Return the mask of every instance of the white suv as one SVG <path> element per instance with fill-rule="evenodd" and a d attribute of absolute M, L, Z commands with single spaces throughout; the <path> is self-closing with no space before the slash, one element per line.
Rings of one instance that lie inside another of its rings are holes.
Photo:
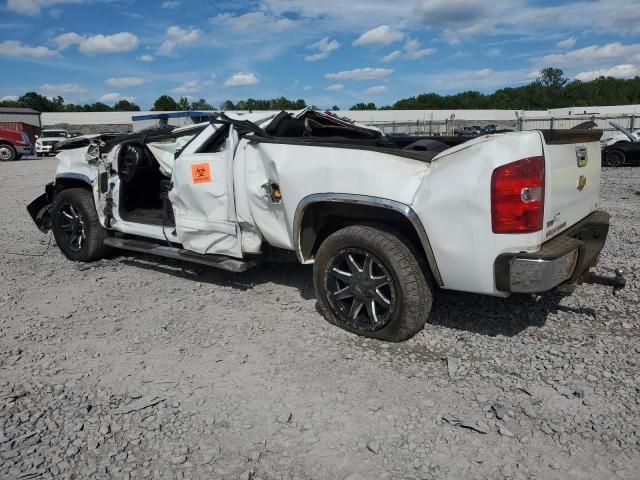
<path fill-rule="evenodd" d="M 52 153 L 55 145 L 59 142 L 70 137 L 69 133 L 65 130 L 43 130 L 40 136 L 37 137 L 35 144 L 35 151 L 38 156 L 47 156 Z"/>

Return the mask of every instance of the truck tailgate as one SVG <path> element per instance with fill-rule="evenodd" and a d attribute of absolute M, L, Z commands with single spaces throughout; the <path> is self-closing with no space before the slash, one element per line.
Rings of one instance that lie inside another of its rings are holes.
<path fill-rule="evenodd" d="M 599 201 L 601 154 L 599 140 L 602 135 L 602 130 L 541 130 L 544 146 L 546 173 L 544 223 L 543 230 L 543 240 L 547 241 L 578 222 L 596 210 Z"/>

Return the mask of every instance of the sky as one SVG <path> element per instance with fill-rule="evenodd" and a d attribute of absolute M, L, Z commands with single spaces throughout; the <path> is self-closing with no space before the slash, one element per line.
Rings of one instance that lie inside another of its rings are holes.
<path fill-rule="evenodd" d="M 216 107 L 228 99 L 288 97 L 326 108 L 336 105 L 345 109 L 360 101 L 388 105 L 399 99 L 430 92 L 446 94 L 467 90 L 490 92 L 500 87 L 526 84 L 536 77 L 542 67 L 560 67 L 570 79 L 590 80 L 603 74 L 625 79 L 640 75 L 640 0 L 529 1 L 525 0 L 215 0 L 0 0 L 0 99 L 11 99 L 32 90 L 51 97 L 61 95 L 67 103 L 115 102 L 125 98 L 147 110 L 162 93 L 194 100 L 204 98 Z"/>

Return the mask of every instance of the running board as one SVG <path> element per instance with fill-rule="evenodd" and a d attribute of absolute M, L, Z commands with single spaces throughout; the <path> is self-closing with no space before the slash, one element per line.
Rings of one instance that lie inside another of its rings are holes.
<path fill-rule="evenodd" d="M 183 249 L 132 239 L 109 237 L 104 240 L 104 244 L 111 247 L 120 249 L 146 253 L 179 260 L 188 261 L 238 273 L 243 272 L 257 265 L 258 261 L 255 260 L 243 261 L 220 255 L 202 254 Z"/>

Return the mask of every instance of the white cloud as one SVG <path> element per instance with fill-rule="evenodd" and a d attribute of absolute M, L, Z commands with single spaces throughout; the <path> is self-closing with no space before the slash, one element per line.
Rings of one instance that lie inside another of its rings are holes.
<path fill-rule="evenodd" d="M 510 86 L 521 85 L 529 82 L 536 77 L 538 72 L 533 72 L 529 69 L 505 70 L 495 70 L 488 68 L 474 70 L 459 70 L 440 73 L 424 74 L 412 74 L 404 76 L 404 82 L 410 84 L 418 88 L 424 88 L 424 85 L 430 85 L 433 90 L 447 92 L 457 91 L 461 89 L 493 89 L 505 86 Z"/>
<path fill-rule="evenodd" d="M 629 64 L 622 64 L 606 69 L 602 69 L 591 71 L 580 72 L 575 77 L 576 80 L 586 81 L 590 81 L 600 77 L 611 77 L 627 79 L 629 78 L 633 78 L 639 74 L 639 70 L 637 66 Z"/>
<path fill-rule="evenodd" d="M 367 89 L 364 93 L 368 95 L 374 95 L 383 94 L 387 92 L 387 87 L 383 85 L 379 85 L 381 86 L 374 86 Z"/>
<path fill-rule="evenodd" d="M 37 15 L 41 12 L 42 9 L 47 7 L 61 4 L 82 3 L 82 0 L 7 0 L 7 9 L 19 14 L 32 16 Z"/>
<path fill-rule="evenodd" d="M 562 67 L 573 67 L 585 65 L 601 64 L 605 62 L 618 62 L 623 61 L 629 63 L 640 63 L 640 44 L 630 44 L 624 45 L 617 42 L 600 46 L 594 45 L 574 50 L 561 54 L 551 54 L 538 59 L 537 64 L 551 65 Z"/>
<path fill-rule="evenodd" d="M 83 85 L 74 83 L 65 83 L 61 84 L 43 84 L 37 89 L 41 94 L 52 97 L 57 96 L 72 94 L 79 94 L 86 93 L 87 89 Z"/>
<path fill-rule="evenodd" d="M 509 23 L 518 0 L 506 0 L 492 3 L 480 0 L 421 0 L 415 8 L 414 15 L 418 22 L 429 27 L 443 30 L 443 36 L 451 43 L 458 43 L 462 38 L 482 33 L 493 33 L 497 23 Z M 504 15 L 505 9 L 508 15 Z"/>
<path fill-rule="evenodd" d="M 0 56 L 13 57 L 50 58 L 59 56 L 58 52 L 55 51 L 43 46 L 32 47 L 20 44 L 22 42 L 11 40 L 0 42 Z"/>
<path fill-rule="evenodd" d="M 340 84 L 333 84 L 328 86 L 327 85 L 326 90 L 329 91 L 334 92 L 341 91 L 344 89 L 344 85 Z"/>
<path fill-rule="evenodd" d="M 318 52 L 309 56 L 305 56 L 305 60 L 310 61 L 315 61 L 327 58 L 327 57 L 331 52 L 340 48 L 341 44 L 335 40 L 330 40 L 329 37 L 324 37 L 319 41 L 307 47 L 309 49 L 319 50 Z"/>
<path fill-rule="evenodd" d="M 137 35 L 129 32 L 122 32 L 111 35 L 104 35 L 100 34 L 87 36 L 81 36 L 74 32 L 70 32 L 58 36 L 54 40 L 60 50 L 64 50 L 75 44 L 79 45 L 79 51 L 87 55 L 93 55 L 107 53 L 115 53 L 128 52 L 133 50 L 138 47 L 139 41 Z"/>
<path fill-rule="evenodd" d="M 105 103 L 115 103 L 121 100 L 126 100 L 130 102 L 131 102 L 135 101 L 135 97 L 127 96 L 123 96 L 119 93 L 115 92 L 111 93 L 109 93 L 105 94 L 99 98 L 99 101 Z"/>
<path fill-rule="evenodd" d="M 183 29 L 177 26 L 170 26 L 167 30 L 166 34 L 167 38 L 160 46 L 156 52 L 158 55 L 169 56 L 173 54 L 173 52 L 177 46 L 191 44 L 198 40 L 202 32 L 198 29 L 190 29 L 192 30 Z"/>
<path fill-rule="evenodd" d="M 162 2 L 161 7 L 164 9 L 173 9 L 179 6 L 180 5 L 180 1 L 171 0 L 167 0 Z"/>
<path fill-rule="evenodd" d="M 309 91 L 313 90 L 313 87 L 310 85 L 306 85 L 303 87 L 303 91 Z"/>
<path fill-rule="evenodd" d="M 171 93 L 182 95 L 188 95 L 196 93 L 201 90 L 201 85 L 200 81 L 196 80 L 191 80 L 193 81 L 188 81 L 177 87 L 171 90 Z"/>
<path fill-rule="evenodd" d="M 560 41 L 556 43 L 556 47 L 563 49 L 568 49 L 573 47 L 576 43 L 576 39 L 575 37 L 571 37 L 564 40 Z"/>
<path fill-rule="evenodd" d="M 14 95 L 7 95 L 0 98 L 0 101 L 17 101 L 19 97 Z"/>
<path fill-rule="evenodd" d="M 383 57 L 382 61 L 385 62 L 390 62 L 398 58 L 402 55 L 402 51 L 398 50 L 396 50 Z"/>
<path fill-rule="evenodd" d="M 280 32 L 292 29 L 299 23 L 283 16 L 279 16 L 268 14 L 262 11 L 254 11 L 239 15 L 235 15 L 228 13 L 224 13 L 211 18 L 210 22 L 216 24 L 225 26 L 237 31 L 245 31 L 249 29 L 256 30 L 266 30 L 274 32 Z"/>
<path fill-rule="evenodd" d="M 431 55 L 436 52 L 436 48 L 422 48 L 421 43 L 415 39 L 408 39 L 403 48 L 403 50 L 396 50 L 383 57 L 382 62 L 390 62 L 401 57 L 410 60 L 416 60 Z"/>
<path fill-rule="evenodd" d="M 146 79 L 139 77 L 116 77 L 107 79 L 105 83 L 111 86 L 115 87 L 124 88 L 136 86 L 140 86 L 146 83 Z"/>
<path fill-rule="evenodd" d="M 381 25 L 364 33 L 357 39 L 353 43 L 354 46 L 384 45 L 387 45 L 394 42 L 402 40 L 405 36 L 402 32 L 393 30 L 387 25 Z"/>
<path fill-rule="evenodd" d="M 56 37 L 53 41 L 56 43 L 59 50 L 64 50 L 72 45 L 82 43 L 83 37 L 74 32 L 70 32 L 68 33 L 62 34 Z"/>
<path fill-rule="evenodd" d="M 154 55 L 147 54 L 143 54 L 136 58 L 139 58 L 137 59 L 143 62 L 152 62 L 156 59 L 152 56 Z"/>
<path fill-rule="evenodd" d="M 436 51 L 434 48 L 421 48 L 420 42 L 414 39 L 407 41 L 404 47 L 405 52 L 404 57 L 412 60 L 419 59 L 432 54 Z"/>
<path fill-rule="evenodd" d="M 367 68 L 360 68 L 346 71 L 342 71 L 335 73 L 329 73 L 325 74 L 325 78 L 332 80 L 370 80 L 384 78 L 392 74 L 394 70 L 393 69 L 365 67 Z"/>
<path fill-rule="evenodd" d="M 252 73 L 244 73 L 240 72 L 235 74 L 230 77 L 225 81 L 224 86 L 233 87 L 254 85 L 259 83 L 259 79 Z"/>

